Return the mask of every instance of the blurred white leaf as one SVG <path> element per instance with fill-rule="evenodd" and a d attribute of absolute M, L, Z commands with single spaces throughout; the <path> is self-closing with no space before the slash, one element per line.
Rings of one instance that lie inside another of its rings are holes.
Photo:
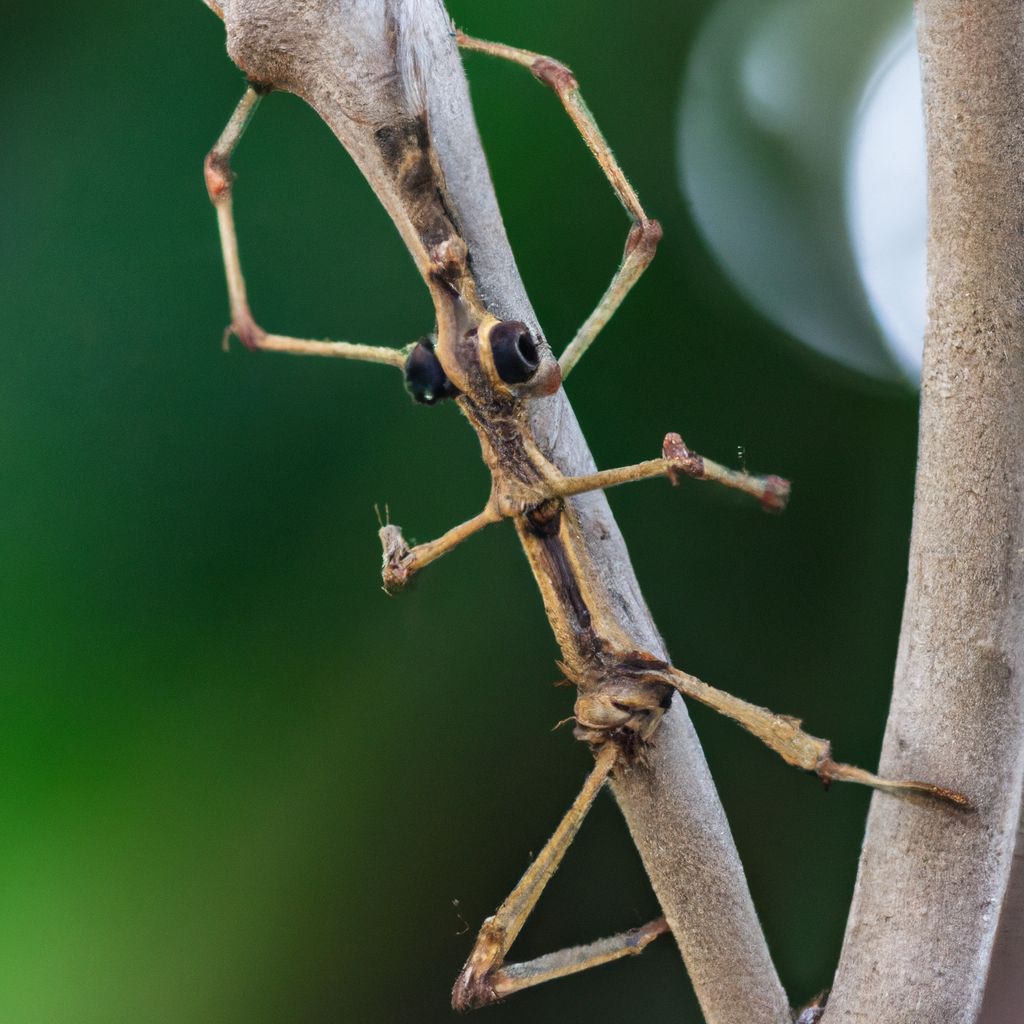
<path fill-rule="evenodd" d="M 887 51 L 865 93 L 852 143 L 847 190 L 847 205 L 850 231 L 857 264 L 872 307 L 893 352 L 910 379 L 919 377 L 925 321 L 926 279 L 925 255 L 927 236 L 926 163 L 919 62 L 912 28 L 908 22 Z"/>
<path fill-rule="evenodd" d="M 807 345 L 861 372 L 884 379 L 916 379 L 924 318 L 924 160 L 922 120 L 908 2 L 885 0 L 721 0 L 702 28 L 688 62 L 680 120 L 679 149 L 683 186 L 700 229 L 731 280 L 755 307 Z"/>

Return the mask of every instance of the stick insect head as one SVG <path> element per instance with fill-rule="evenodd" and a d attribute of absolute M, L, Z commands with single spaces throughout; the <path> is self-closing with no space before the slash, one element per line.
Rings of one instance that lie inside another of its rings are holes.
<path fill-rule="evenodd" d="M 561 374 L 558 364 L 543 341 L 539 340 L 528 325 L 518 320 L 499 320 L 487 314 L 477 326 L 475 362 L 479 368 L 477 388 L 483 390 L 487 395 L 526 399 L 553 394 L 561 386 Z"/>
<path fill-rule="evenodd" d="M 439 302 L 438 329 L 435 337 L 424 339 L 414 347 L 406 363 L 406 384 L 415 400 L 431 405 L 440 399 L 464 394 L 477 404 L 510 404 L 519 400 L 553 394 L 562 382 L 558 364 L 543 341 L 539 341 L 529 325 L 517 320 L 500 320 L 476 305 L 450 293 Z"/>

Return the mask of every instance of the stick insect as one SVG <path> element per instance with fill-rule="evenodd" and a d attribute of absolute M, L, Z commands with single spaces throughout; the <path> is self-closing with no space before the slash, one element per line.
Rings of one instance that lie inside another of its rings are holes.
<path fill-rule="evenodd" d="M 410 547 L 397 525 L 381 526 L 384 588 L 394 595 L 427 566 L 491 523 L 511 518 L 534 575 L 561 654 L 560 670 L 578 690 L 573 715 L 575 736 L 591 747 L 596 760 L 583 788 L 545 846 L 496 913 L 485 921 L 452 993 L 453 1004 L 458 1010 L 481 1006 L 538 983 L 639 952 L 668 928 L 664 918 L 615 936 L 520 963 L 506 963 L 507 954 L 605 782 L 642 759 L 675 692 L 705 704 L 737 722 L 793 766 L 815 774 L 826 783 L 848 780 L 895 793 L 916 792 L 967 807 L 963 795 L 925 782 L 890 780 L 833 759 L 829 742 L 804 732 L 798 720 L 737 699 L 636 646 L 617 618 L 612 598 L 589 556 L 573 497 L 616 485 L 658 477 L 712 481 L 750 495 L 769 511 L 782 511 L 790 494 L 788 481 L 731 470 L 697 454 L 676 434 L 667 434 L 659 457 L 632 465 L 575 476 L 563 474 L 544 453 L 529 424 L 529 404 L 557 392 L 652 260 L 662 232 L 658 222 L 649 218 L 584 103 L 574 74 L 562 63 L 534 52 L 453 33 L 458 46 L 522 65 L 557 95 L 631 219 L 623 259 L 602 298 L 557 360 L 545 340 L 522 321 L 500 319 L 487 307 L 474 276 L 471 246 L 461 230 L 432 139 L 423 96 L 429 82 L 429 52 L 421 49 L 417 34 L 398 22 L 390 28 L 401 118 L 374 126 L 377 159 L 413 230 L 411 248 L 434 305 L 436 323 L 433 332 L 404 348 L 385 348 L 335 341 L 315 341 L 268 333 L 252 318 L 241 268 L 232 205 L 231 156 L 269 84 L 251 83 L 205 162 L 206 187 L 217 214 L 232 319 L 224 338 L 233 334 L 250 350 L 346 358 L 390 365 L 400 371 L 414 400 L 427 405 L 453 401 L 476 431 L 491 478 L 491 495 L 481 511 L 435 540 Z M 407 8 L 388 4 L 393 14 Z"/>

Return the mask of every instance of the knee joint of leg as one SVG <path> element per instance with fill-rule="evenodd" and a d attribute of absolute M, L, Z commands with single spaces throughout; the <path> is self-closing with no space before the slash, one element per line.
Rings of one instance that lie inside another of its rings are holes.
<path fill-rule="evenodd" d="M 560 95 L 579 88 L 578 83 L 572 71 L 565 65 L 549 57 L 540 57 L 531 64 L 530 70 L 534 77 Z"/>
<path fill-rule="evenodd" d="M 211 202 L 215 203 L 230 195 L 235 176 L 231 168 L 227 157 L 216 150 L 212 150 L 207 155 L 204 161 L 204 178 L 208 194 Z"/>
<path fill-rule="evenodd" d="M 636 221 L 630 230 L 625 249 L 627 256 L 637 253 L 646 261 L 650 260 L 653 256 L 663 235 L 663 229 L 657 220 L 644 218 Z"/>

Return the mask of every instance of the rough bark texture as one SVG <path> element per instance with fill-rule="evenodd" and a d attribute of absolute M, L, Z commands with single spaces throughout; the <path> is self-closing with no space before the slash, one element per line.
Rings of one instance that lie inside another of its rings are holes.
<path fill-rule="evenodd" d="M 387 11 L 402 5 L 405 23 L 421 34 L 421 52 L 430 52 L 427 104 L 432 135 L 471 255 L 480 292 L 493 314 L 538 326 L 509 247 L 477 133 L 461 63 L 440 0 L 334 0 L 225 0 L 223 7 L 230 55 L 251 79 L 298 94 L 316 110 L 360 165 L 419 263 L 418 245 L 398 196 L 388 190 L 373 129 L 394 119 L 389 97 L 396 70 L 387 42 Z M 790 1019 L 787 1002 L 770 959 L 727 822 L 685 707 L 677 697 L 658 734 L 648 766 L 636 769 L 615 784 L 615 793 L 685 961 L 710 1024 L 779 1024 Z M 585 524 L 594 563 L 617 600 L 622 624 L 640 648 L 665 657 L 664 646 L 646 608 L 621 537 L 604 496 L 598 493 L 573 499 Z M 533 427 L 547 455 L 567 474 L 592 471 L 592 458 L 564 392 L 534 404 Z"/>
<path fill-rule="evenodd" d="M 930 227 L 928 251 L 929 315 L 922 386 L 919 457 L 908 585 L 894 691 L 880 768 L 885 776 L 915 775 L 965 791 L 978 809 L 971 815 L 913 800 L 874 797 L 839 970 L 825 1022 L 967 1024 L 978 1017 L 998 924 L 1001 934 L 986 1022 L 1004 1024 L 1021 1019 L 1020 907 L 1008 902 L 1000 924 L 1020 817 L 1024 754 L 1024 191 L 1024 123 L 1024 11 L 1019 0 L 920 0 L 918 8 L 927 125 Z"/>
<path fill-rule="evenodd" d="M 1018 827 L 1014 857 L 1008 889 L 1002 907 L 978 1024 L 1016 1024 L 1024 1011 L 1024 827 Z"/>

